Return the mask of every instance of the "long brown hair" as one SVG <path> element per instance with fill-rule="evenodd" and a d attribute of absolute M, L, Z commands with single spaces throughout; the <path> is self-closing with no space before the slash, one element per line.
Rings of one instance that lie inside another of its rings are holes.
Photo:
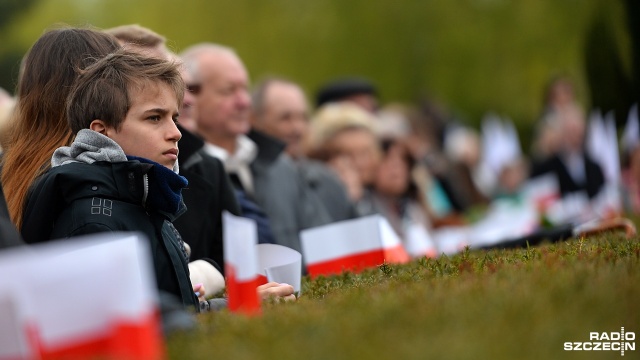
<path fill-rule="evenodd" d="M 18 100 L 15 110 L 13 128 L 10 134 L 9 146 L 4 152 L 1 179 L 10 215 L 13 222 L 20 230 L 22 223 L 22 213 L 29 189 L 38 176 L 48 170 L 53 152 L 59 147 L 70 145 L 74 135 L 68 125 L 65 113 L 66 98 L 77 75 L 77 71 L 94 62 L 96 58 L 102 57 L 118 49 L 119 45 L 114 37 L 94 29 L 84 28 L 61 28 L 47 31 L 36 41 L 23 60 L 17 91 Z"/>

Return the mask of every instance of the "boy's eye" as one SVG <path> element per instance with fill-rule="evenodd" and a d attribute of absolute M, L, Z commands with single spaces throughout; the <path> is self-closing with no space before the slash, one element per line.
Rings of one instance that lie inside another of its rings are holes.
<path fill-rule="evenodd" d="M 151 115 L 153 116 L 149 116 L 148 119 L 154 121 L 160 121 L 161 117 L 158 115 Z"/>
<path fill-rule="evenodd" d="M 179 119 L 178 116 L 173 116 L 175 117 L 172 117 L 174 123 L 177 124 L 179 123 Z"/>

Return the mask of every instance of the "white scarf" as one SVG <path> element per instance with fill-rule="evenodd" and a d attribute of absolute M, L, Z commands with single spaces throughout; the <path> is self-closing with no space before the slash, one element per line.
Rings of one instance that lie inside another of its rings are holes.
<path fill-rule="evenodd" d="M 235 152 L 230 155 L 227 150 L 210 143 L 206 143 L 204 149 L 206 153 L 221 160 L 223 162 L 228 173 L 237 175 L 240 181 L 242 186 L 247 193 L 253 194 L 253 179 L 249 165 L 254 161 L 258 153 L 257 145 L 246 136 L 243 135 L 237 138 Z"/>

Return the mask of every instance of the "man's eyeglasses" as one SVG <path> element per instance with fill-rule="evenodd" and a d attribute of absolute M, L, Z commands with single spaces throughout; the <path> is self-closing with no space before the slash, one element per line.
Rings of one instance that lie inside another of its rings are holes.
<path fill-rule="evenodd" d="M 187 84 L 186 87 L 188 91 L 194 95 L 198 95 L 200 93 L 201 89 L 201 84 Z"/>

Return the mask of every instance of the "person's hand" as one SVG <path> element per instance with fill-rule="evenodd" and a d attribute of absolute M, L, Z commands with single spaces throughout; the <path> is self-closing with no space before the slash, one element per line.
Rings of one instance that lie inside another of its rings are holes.
<path fill-rule="evenodd" d="M 275 282 L 270 282 L 263 285 L 258 286 L 257 289 L 258 294 L 261 300 L 266 300 L 272 298 L 279 300 L 290 301 L 295 301 L 296 297 L 294 294 L 294 290 L 293 286 L 286 284 L 282 284 Z"/>
<path fill-rule="evenodd" d="M 338 156 L 329 161 L 328 165 L 338 176 L 347 191 L 349 198 L 353 201 L 358 201 L 363 195 L 364 189 L 358 173 L 352 161 L 348 158 L 344 156 Z"/>
<path fill-rule="evenodd" d="M 205 286 L 204 288 L 203 284 L 194 284 L 193 286 L 193 290 L 197 297 L 200 302 L 206 301 L 205 294 Z"/>

